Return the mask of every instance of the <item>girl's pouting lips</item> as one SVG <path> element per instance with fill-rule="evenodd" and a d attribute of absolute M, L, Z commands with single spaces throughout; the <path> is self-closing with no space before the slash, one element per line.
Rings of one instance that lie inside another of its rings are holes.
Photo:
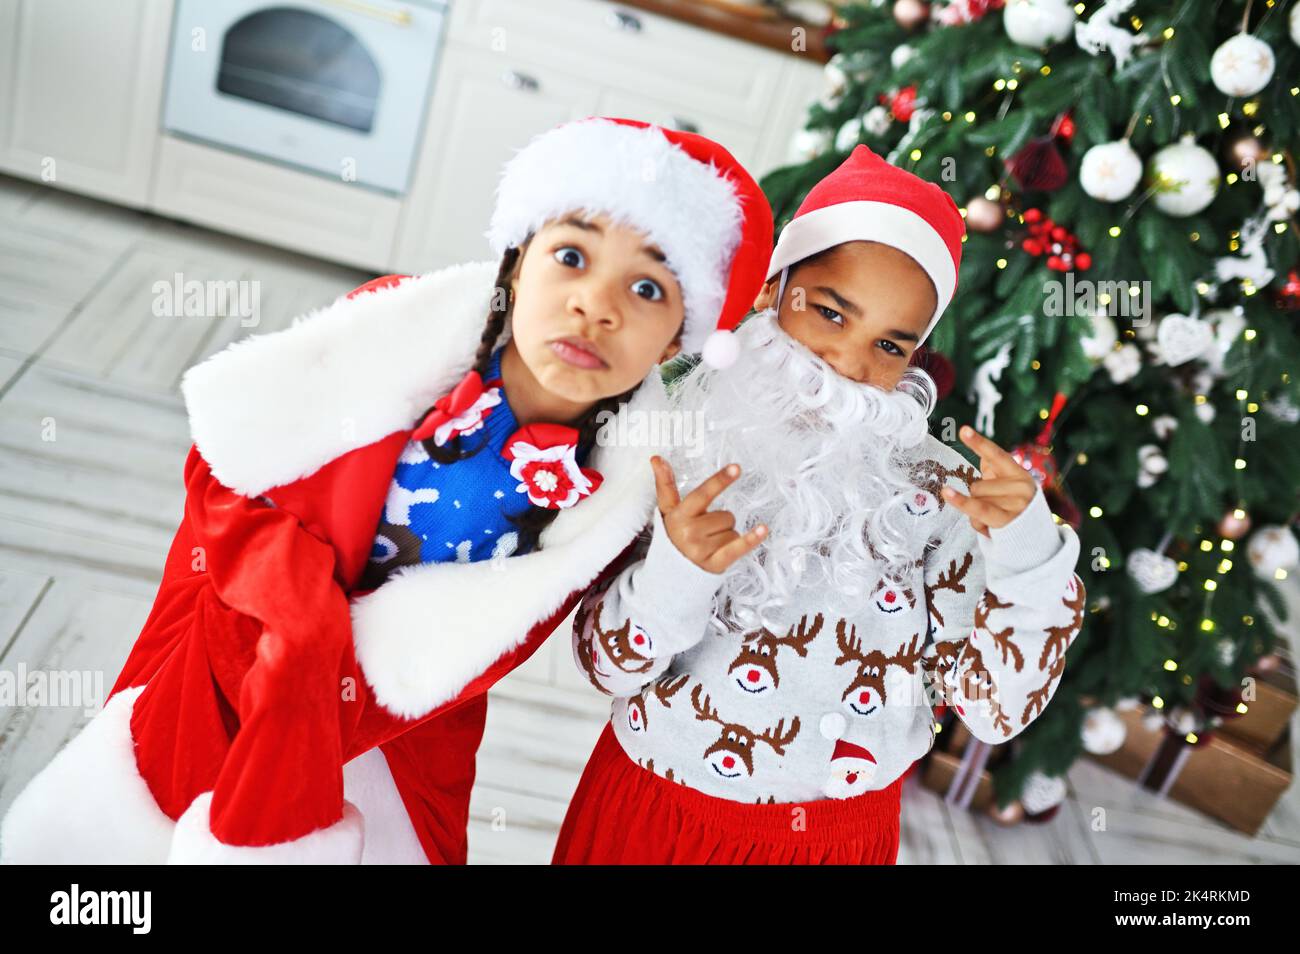
<path fill-rule="evenodd" d="M 598 355 L 590 344 L 583 339 L 573 336 L 569 336 L 551 341 L 550 346 L 552 350 L 560 359 L 573 366 L 589 369 L 602 369 L 608 366 L 606 362 Z"/>

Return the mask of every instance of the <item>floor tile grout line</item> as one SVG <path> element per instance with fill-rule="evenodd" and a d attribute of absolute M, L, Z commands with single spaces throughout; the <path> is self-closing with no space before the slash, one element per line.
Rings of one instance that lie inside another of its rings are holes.
<path fill-rule="evenodd" d="M 14 386 L 68 328 L 73 320 L 83 311 L 88 301 L 104 287 L 128 256 L 133 253 L 137 241 L 132 241 L 72 307 L 36 350 L 32 352 L 15 373 L 0 388 L 0 401 L 3 401 Z"/>

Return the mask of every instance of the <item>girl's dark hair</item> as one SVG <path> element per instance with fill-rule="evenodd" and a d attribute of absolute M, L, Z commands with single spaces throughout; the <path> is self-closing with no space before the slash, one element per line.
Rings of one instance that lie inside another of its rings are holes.
<path fill-rule="evenodd" d="M 474 368 L 485 380 L 490 362 L 506 323 L 513 311 L 514 299 L 511 288 L 511 279 L 531 239 L 531 235 L 518 246 L 507 249 L 503 256 L 496 279 L 488 316 L 475 357 Z M 639 383 L 625 392 L 604 398 L 597 402 L 578 420 L 570 424 L 579 432 L 578 447 L 580 455 L 586 454 L 594 444 L 604 411 L 616 412 L 621 404 L 629 400 L 639 387 Z M 541 532 L 558 516 L 559 510 L 530 505 L 524 512 L 508 518 L 518 533 L 517 553 L 529 552 L 537 547 Z M 469 448 L 463 447 L 462 437 L 458 435 L 443 446 L 436 445 L 431 437 L 424 440 L 422 445 L 431 458 L 440 463 L 450 463 L 473 456 L 482 451 L 487 443 L 486 435 Z M 674 341 L 679 341 L 682 333 L 680 327 Z"/>

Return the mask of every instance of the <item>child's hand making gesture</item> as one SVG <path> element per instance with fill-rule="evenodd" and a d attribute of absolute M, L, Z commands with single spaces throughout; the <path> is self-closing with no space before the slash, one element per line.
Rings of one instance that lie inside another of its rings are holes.
<path fill-rule="evenodd" d="M 740 475 L 739 465 L 731 464 L 721 469 L 682 498 L 678 494 L 674 472 L 667 460 L 656 455 L 650 458 L 655 477 L 658 505 L 670 539 L 680 552 L 700 568 L 713 573 L 721 573 L 737 560 L 760 544 L 768 530 L 762 523 L 742 535 L 736 532 L 734 515 L 726 510 L 708 511 L 708 505 Z"/>
<path fill-rule="evenodd" d="M 971 494 L 967 497 L 949 486 L 943 489 L 944 499 L 967 515 L 976 531 L 989 538 L 988 527 L 1001 528 L 1010 523 L 1025 510 L 1036 494 L 1038 486 L 1033 477 L 1007 451 L 969 426 L 963 426 L 958 433 L 964 443 L 978 454 L 981 477 L 970 485 Z"/>

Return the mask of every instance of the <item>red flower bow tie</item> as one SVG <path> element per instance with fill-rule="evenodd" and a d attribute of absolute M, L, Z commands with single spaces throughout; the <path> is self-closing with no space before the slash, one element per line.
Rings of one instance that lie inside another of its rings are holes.
<path fill-rule="evenodd" d="M 451 392 L 436 401 L 434 407 L 412 433 L 411 440 L 422 441 L 433 437 L 435 445 L 441 446 L 457 435 L 474 433 L 482 427 L 483 421 L 491 412 L 492 408 L 501 403 L 500 388 L 503 382 L 497 378 L 484 384 L 477 370 L 470 369 Z"/>
<path fill-rule="evenodd" d="M 576 460 L 576 449 L 579 433 L 575 428 L 556 424 L 538 422 L 519 428 L 507 441 L 501 452 L 503 457 L 511 462 L 510 473 L 520 481 L 515 490 L 526 494 L 533 505 L 550 509 L 564 509 L 572 506 L 595 491 L 603 480 L 602 475 L 594 469 L 579 467 Z"/>

